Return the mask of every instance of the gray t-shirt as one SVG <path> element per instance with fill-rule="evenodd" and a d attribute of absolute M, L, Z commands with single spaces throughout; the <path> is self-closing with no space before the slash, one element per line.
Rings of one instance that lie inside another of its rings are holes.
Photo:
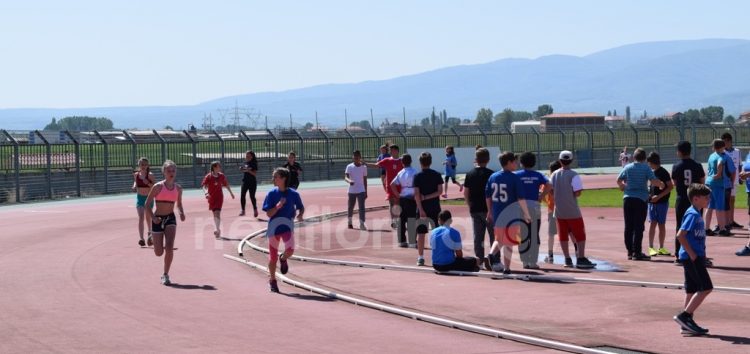
<path fill-rule="evenodd" d="M 551 177 L 555 206 L 555 217 L 559 219 L 576 219 L 582 217 L 574 192 L 578 191 L 582 189 L 582 184 L 579 176 L 575 171 L 561 168 L 554 172 Z"/>

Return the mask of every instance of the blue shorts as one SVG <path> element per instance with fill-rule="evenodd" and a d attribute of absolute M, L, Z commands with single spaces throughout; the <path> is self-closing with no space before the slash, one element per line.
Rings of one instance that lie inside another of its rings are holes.
<path fill-rule="evenodd" d="M 725 195 L 724 188 L 720 187 L 711 187 L 711 192 L 709 204 L 708 209 L 714 209 L 712 210 L 722 211 L 726 210 Z"/>
<path fill-rule="evenodd" d="M 137 208 L 141 208 L 145 207 L 146 199 L 147 201 L 147 196 L 136 194 L 137 198 L 136 205 Z M 153 200 L 151 204 L 150 202 L 149 208 L 153 208 L 154 203 Z"/>
<path fill-rule="evenodd" d="M 655 222 L 659 224 L 665 224 L 669 208 L 669 203 L 649 203 L 648 208 L 648 218 L 649 222 Z"/>

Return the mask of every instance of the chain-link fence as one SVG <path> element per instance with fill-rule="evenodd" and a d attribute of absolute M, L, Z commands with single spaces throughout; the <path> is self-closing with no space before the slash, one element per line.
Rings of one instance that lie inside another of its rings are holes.
<path fill-rule="evenodd" d="M 545 166 L 557 157 L 560 150 L 572 150 L 576 155 L 577 167 L 617 166 L 619 153 L 625 145 L 631 150 L 636 147 L 659 152 L 665 164 L 675 162 L 674 144 L 680 140 L 690 141 L 694 147 L 693 158 L 704 162 L 711 152 L 710 142 L 725 132 L 733 134 L 735 145 L 746 146 L 750 141 L 750 126 L 708 125 L 703 126 L 629 126 L 615 129 L 606 127 L 577 127 L 571 130 L 540 131 L 532 127 L 530 132 L 516 133 L 500 128 L 485 131 L 475 126 L 461 126 L 438 133 L 423 129 L 377 131 L 370 129 L 328 131 L 316 129 L 302 131 L 294 129 L 243 131 L 232 134 L 220 134 L 215 131 L 174 131 L 12 132 L 0 129 L 0 203 L 16 202 L 130 192 L 133 182 L 133 173 L 141 156 L 148 158 L 157 177 L 162 178 L 159 166 L 168 158 L 178 165 L 177 181 L 187 188 L 198 188 L 212 161 L 220 161 L 230 182 L 237 186 L 242 176 L 240 168 L 247 150 L 255 151 L 259 164 L 258 183 L 270 183 L 273 168 L 283 165 L 289 152 L 294 151 L 303 167 L 302 181 L 341 179 L 345 166 L 350 162 L 352 150 L 360 150 L 366 161 L 374 161 L 379 153 L 379 147 L 386 143 L 399 145 L 402 151 L 424 148 L 439 148 L 448 145 L 459 147 L 489 146 L 516 152 L 531 151 L 538 155 L 539 166 Z"/>

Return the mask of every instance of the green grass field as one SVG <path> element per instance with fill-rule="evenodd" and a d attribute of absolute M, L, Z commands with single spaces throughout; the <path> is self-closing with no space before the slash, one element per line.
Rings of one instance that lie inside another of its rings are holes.
<path fill-rule="evenodd" d="M 607 189 L 588 190 L 584 191 L 578 201 L 579 207 L 603 207 L 622 208 L 622 200 L 623 194 L 619 189 L 615 188 Z M 738 191 L 735 204 L 737 209 L 747 209 L 747 193 L 745 193 L 745 188 L 743 184 Z M 464 201 L 443 201 L 442 204 L 447 205 L 464 205 Z M 675 192 L 670 194 L 670 204 L 673 209 L 676 198 Z"/>

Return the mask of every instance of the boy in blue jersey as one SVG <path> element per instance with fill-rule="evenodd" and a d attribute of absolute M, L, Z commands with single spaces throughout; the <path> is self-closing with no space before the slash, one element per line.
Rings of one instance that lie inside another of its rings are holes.
<path fill-rule="evenodd" d="M 460 233 L 455 229 L 451 227 L 452 219 L 452 214 L 448 210 L 444 210 L 439 213 L 438 218 L 440 226 L 432 230 L 430 237 L 430 244 L 432 251 L 432 264 L 434 269 L 439 272 L 456 271 L 475 272 L 479 271 L 479 263 L 476 257 L 463 257 L 461 238 Z"/>
<path fill-rule="evenodd" d="M 688 193 L 692 206 L 685 214 L 679 231 L 676 236 L 682 246 L 679 253 L 679 258 L 683 263 L 685 282 L 684 286 L 686 294 L 684 305 L 684 310 L 673 318 L 681 327 L 682 333 L 700 335 L 707 334 L 708 330 L 697 325 L 693 319 L 694 313 L 713 289 L 712 282 L 705 265 L 706 252 L 705 241 L 705 225 L 699 210 L 706 208 L 713 193 L 705 184 L 693 184 L 688 188 Z"/>
<path fill-rule="evenodd" d="M 516 157 L 511 151 L 500 154 L 499 158 L 502 169 L 492 174 L 487 182 L 485 189 L 485 195 L 488 212 L 487 219 L 488 223 L 494 226 L 495 240 L 488 254 L 493 255 L 502 248 L 503 274 L 510 274 L 510 262 L 512 254 L 512 247 L 520 244 L 519 227 L 517 223 L 520 217 L 525 224 L 531 223 L 531 218 L 524 198 L 521 178 L 512 172 L 516 169 Z"/>
<path fill-rule="evenodd" d="M 635 162 L 626 165 L 618 176 L 617 183 L 621 191 L 624 191 L 623 204 L 624 220 L 625 224 L 624 235 L 624 241 L 628 254 L 628 260 L 645 261 L 651 258 L 642 252 L 642 241 L 645 228 L 645 223 L 647 212 L 647 202 L 649 198 L 648 182 L 661 189 L 665 188 L 664 183 L 656 177 L 654 173 L 646 163 L 646 153 L 642 148 L 637 148 L 634 152 L 634 156 Z"/>
<path fill-rule="evenodd" d="M 522 186 L 522 195 L 526 202 L 531 218 L 531 223 L 526 223 L 524 228 L 522 228 L 522 240 L 519 246 L 519 251 L 524 269 L 539 269 L 537 263 L 538 259 L 540 242 L 539 232 L 541 223 L 541 206 L 540 201 L 549 193 L 550 187 L 549 181 L 544 175 L 537 171 L 533 170 L 536 163 L 536 156 L 530 152 L 524 152 L 519 159 L 523 169 L 514 173 L 521 178 Z"/>
<path fill-rule="evenodd" d="M 711 190 L 711 197 L 709 203 L 705 221 L 707 226 L 706 233 L 707 236 L 713 236 L 717 234 L 710 228 L 714 209 L 716 212 L 717 221 L 719 228 L 719 235 L 725 236 L 729 236 L 729 232 L 725 228 L 725 210 L 726 206 L 725 199 L 725 184 L 724 177 L 726 172 L 724 152 L 725 142 L 719 139 L 715 139 L 712 144 L 714 152 L 709 156 L 708 163 L 707 185 Z"/>
<path fill-rule="evenodd" d="M 285 275 L 288 271 L 288 264 L 287 259 L 294 254 L 294 240 L 293 235 L 295 214 L 298 221 L 303 221 L 304 208 L 300 195 L 296 190 L 290 187 L 290 171 L 285 168 L 276 168 L 273 173 L 273 182 L 276 187 L 269 191 L 264 201 L 262 209 L 269 218 L 267 232 L 269 247 L 269 258 L 268 267 L 270 276 L 269 285 L 272 292 L 279 292 L 275 274 L 277 260 L 279 260 L 281 273 Z M 278 248 L 280 240 L 284 240 L 285 251 L 279 257 Z"/>

